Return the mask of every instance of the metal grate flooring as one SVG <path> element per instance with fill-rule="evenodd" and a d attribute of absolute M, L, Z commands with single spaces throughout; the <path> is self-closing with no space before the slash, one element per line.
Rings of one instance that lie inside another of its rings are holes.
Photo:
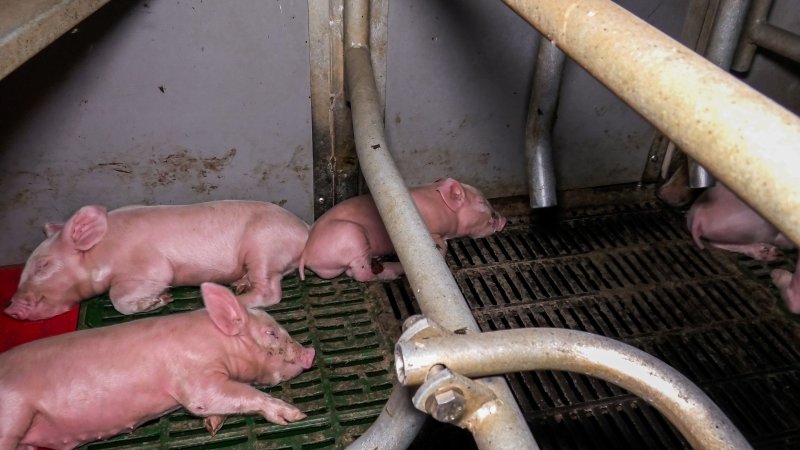
<path fill-rule="evenodd" d="M 779 306 L 775 291 L 769 287 L 768 269 L 786 261 L 766 265 L 719 251 L 699 251 L 692 245 L 680 215 L 650 204 L 565 211 L 555 222 L 519 217 L 502 233 L 483 239 L 450 241 L 447 260 L 481 328 L 486 331 L 534 326 L 578 329 L 616 338 L 649 352 L 677 368 L 705 390 L 758 449 L 800 448 L 800 350 L 797 345 L 800 328 Z M 362 285 L 345 278 L 327 281 L 308 276 L 304 283 L 294 276 L 283 280 L 284 300 L 268 310 L 299 342 L 317 348 L 315 367 L 294 379 L 264 391 L 299 406 L 310 418 L 285 427 L 270 424 L 258 417 L 230 417 L 215 438 L 209 438 L 200 420 L 180 410 L 113 439 L 86 445 L 87 449 L 132 448 L 170 448 L 299 449 L 342 448 L 366 430 L 379 414 L 394 383 L 392 348 L 403 320 L 419 311 L 406 280 Z M 661 449 L 688 448 L 688 444 L 656 410 L 624 390 L 594 378 L 562 372 L 538 371 L 506 376 L 538 443 L 544 449 Z M 430 420 L 411 448 L 475 448 L 471 435 L 457 428 Z M 147 315 L 120 316 L 103 296 L 83 304 L 80 327 L 102 326 Z M 202 306 L 197 288 L 174 289 L 175 303 L 152 314 L 168 314 Z"/>
<path fill-rule="evenodd" d="M 700 251 L 692 245 L 681 215 L 654 205 L 645 205 L 577 211 L 552 223 L 517 217 L 505 232 L 483 239 L 450 241 L 447 261 L 482 330 L 486 331 L 528 327 L 558 327 L 592 332 L 626 342 L 667 362 L 700 386 L 734 422 L 756 449 L 800 448 L 800 350 L 797 345 L 800 328 L 779 306 L 775 291 L 770 288 L 767 266 L 720 251 Z M 506 376 L 539 445 L 544 449 L 690 448 L 685 440 L 656 410 L 623 389 L 594 378 L 564 372 L 537 371 Z M 398 321 L 419 312 L 406 280 L 381 285 L 386 312 Z M 447 425 L 430 424 L 413 448 L 429 448 L 432 443 L 458 442 L 460 432 Z M 468 435 L 458 445 L 474 446 Z M 786 261 L 772 264 L 788 266 Z"/>

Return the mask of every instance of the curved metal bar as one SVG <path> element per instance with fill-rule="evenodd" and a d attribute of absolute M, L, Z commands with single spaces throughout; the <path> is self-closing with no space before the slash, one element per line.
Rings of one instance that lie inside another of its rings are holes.
<path fill-rule="evenodd" d="M 403 385 L 396 386 L 378 418 L 362 436 L 348 446 L 348 450 L 372 450 L 376 449 L 387 450 L 404 450 L 410 446 L 428 416 L 415 408 L 411 400 L 411 390 Z"/>
<path fill-rule="evenodd" d="M 345 76 L 351 105 L 356 148 L 362 172 L 422 311 L 449 330 L 464 329 L 477 331 L 478 327 L 455 280 L 433 241 L 389 152 L 384 130 L 382 114 L 368 47 L 368 0 L 345 0 Z M 492 389 L 503 403 L 503 407 L 497 409 L 490 419 L 503 424 L 503 428 L 487 428 L 474 437 L 480 448 L 522 448 L 539 449 L 508 385 L 502 377 L 493 377 L 480 381 Z M 386 435 L 387 442 L 394 438 Z M 485 447 L 490 442 L 494 447 Z"/>
<path fill-rule="evenodd" d="M 694 448 L 726 448 L 747 449 L 752 448 L 738 430 L 705 393 L 679 372 L 653 356 L 616 340 L 580 331 L 550 328 L 526 328 L 464 335 L 428 336 L 420 339 L 400 340 L 395 349 L 397 376 L 404 385 L 416 385 L 424 383 L 432 369 L 444 366 L 451 371 L 472 378 L 514 372 L 536 370 L 558 370 L 576 372 L 600 378 L 625 388 L 657 408 L 684 436 Z"/>

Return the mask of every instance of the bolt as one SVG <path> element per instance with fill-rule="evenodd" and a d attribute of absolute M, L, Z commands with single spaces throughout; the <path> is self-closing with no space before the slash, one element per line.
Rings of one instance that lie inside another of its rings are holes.
<path fill-rule="evenodd" d="M 318 203 L 320 204 L 324 204 L 325 202 L 325 201 L 324 197 L 319 197 L 317 200 Z"/>
<path fill-rule="evenodd" d="M 428 399 L 426 407 L 429 413 L 437 420 L 448 423 L 453 423 L 459 420 L 464 414 L 466 404 L 466 400 L 462 392 L 457 389 L 448 389 L 437 393 Z"/>

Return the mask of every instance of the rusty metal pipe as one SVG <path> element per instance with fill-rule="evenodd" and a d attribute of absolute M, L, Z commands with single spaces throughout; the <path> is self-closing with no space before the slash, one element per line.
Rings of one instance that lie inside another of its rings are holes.
<path fill-rule="evenodd" d="M 369 0 L 347 0 L 344 5 L 345 28 L 345 76 L 351 105 L 356 148 L 362 172 L 422 311 L 450 330 L 462 329 L 480 331 L 450 271 L 432 239 L 388 150 L 377 88 L 368 49 Z M 503 428 L 481 427 L 475 438 L 480 448 L 538 448 L 505 380 L 499 376 L 480 380 L 497 394 L 503 403 L 486 422 L 494 421 L 505 424 Z M 386 434 L 385 440 L 387 446 L 397 437 Z M 408 415 L 394 420 L 414 420 Z"/>
<path fill-rule="evenodd" d="M 653 356 L 624 343 L 608 338 L 580 331 L 551 328 L 524 328 L 475 334 L 442 336 L 430 335 L 417 339 L 400 340 L 395 349 L 397 377 L 404 385 L 413 386 L 425 383 L 428 377 L 443 366 L 453 372 L 469 377 L 477 377 L 532 370 L 554 370 L 575 372 L 600 378 L 629 390 L 655 407 L 678 429 L 694 448 L 724 448 L 747 449 L 752 448 L 739 431 L 706 394 L 678 371 Z"/>
<path fill-rule="evenodd" d="M 800 243 L 800 186 L 795 168 L 800 167 L 800 153 L 796 150 L 800 137 L 800 119 L 788 111 L 611 1 L 604 0 L 503 0 L 506 4 L 612 91 L 734 191 L 793 241 Z"/>

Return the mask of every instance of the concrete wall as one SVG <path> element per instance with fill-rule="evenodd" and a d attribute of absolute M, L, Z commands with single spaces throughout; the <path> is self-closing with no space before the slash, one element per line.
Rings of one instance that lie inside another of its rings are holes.
<path fill-rule="evenodd" d="M 312 192 L 307 4 L 305 0 L 243 0 L 232 2 L 172 0 L 114 1 L 0 83 L 0 230 L 0 264 L 22 263 L 43 237 L 40 225 L 45 221 L 62 221 L 83 204 L 96 203 L 113 208 L 128 204 L 178 204 L 228 198 L 254 199 L 277 202 L 306 220 L 312 220 Z"/>
<path fill-rule="evenodd" d="M 535 30 L 502 3 L 477 0 L 447 1 L 410 0 L 390 3 L 386 117 L 389 143 L 409 184 L 419 184 L 447 175 L 463 178 L 480 188 L 490 197 L 527 194 L 523 144 L 525 120 L 539 36 Z M 653 135 L 652 127 L 572 61 L 567 61 L 554 133 L 555 161 L 559 190 L 638 181 Z M 673 37 L 679 37 L 689 1 L 623 0 L 620 4 Z"/>

